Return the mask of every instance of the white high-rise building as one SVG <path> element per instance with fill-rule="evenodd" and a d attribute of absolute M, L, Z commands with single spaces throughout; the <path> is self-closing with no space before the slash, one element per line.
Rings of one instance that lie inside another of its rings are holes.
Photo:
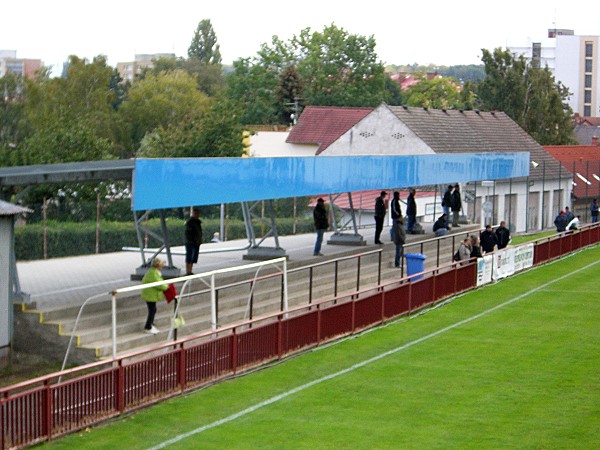
<path fill-rule="evenodd" d="M 575 113 L 588 117 L 600 117 L 600 79 L 599 75 L 600 43 L 600 36 L 576 36 L 572 30 L 548 30 L 548 38 L 537 42 L 529 42 L 525 45 L 507 47 L 514 55 L 524 55 L 527 60 L 542 67 L 548 67 L 553 73 L 556 79 L 566 86 L 571 94 L 569 98 L 569 104 Z"/>

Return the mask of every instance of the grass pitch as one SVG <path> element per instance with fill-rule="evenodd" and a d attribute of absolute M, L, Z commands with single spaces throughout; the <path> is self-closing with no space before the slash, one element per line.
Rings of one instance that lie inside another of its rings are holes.
<path fill-rule="evenodd" d="M 600 269 L 600 247 L 595 247 L 467 294 L 412 318 L 405 318 L 354 337 L 306 353 L 279 364 L 146 409 L 125 418 L 43 445 L 50 448 L 82 448 L 263 449 L 398 448 L 409 449 L 600 448 L 600 295 L 597 288 Z"/>

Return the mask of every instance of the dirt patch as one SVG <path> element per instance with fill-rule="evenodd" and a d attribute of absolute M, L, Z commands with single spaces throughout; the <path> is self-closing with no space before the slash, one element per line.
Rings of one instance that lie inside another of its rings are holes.
<path fill-rule="evenodd" d="M 62 366 L 58 363 L 45 358 L 43 356 L 20 352 L 12 352 L 10 356 L 0 366 L 0 387 L 7 387 L 25 381 L 48 374 L 59 371 Z"/>

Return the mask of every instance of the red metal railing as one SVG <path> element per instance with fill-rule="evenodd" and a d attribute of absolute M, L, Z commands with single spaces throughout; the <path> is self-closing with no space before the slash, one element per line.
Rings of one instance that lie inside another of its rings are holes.
<path fill-rule="evenodd" d="M 0 390 L 0 449 L 19 448 L 75 431 L 106 419 L 217 380 L 221 378 L 342 336 L 350 334 L 422 308 L 476 286 L 476 264 L 472 262 L 466 265 L 451 263 L 426 272 L 426 276 L 415 283 L 411 280 L 416 274 L 372 288 L 317 302 L 217 330 L 158 346 L 150 351 L 132 353 L 114 360 L 99 362 L 42 377 Z M 600 226 L 592 226 L 573 233 L 552 236 L 535 241 L 535 265 L 600 241 Z"/>

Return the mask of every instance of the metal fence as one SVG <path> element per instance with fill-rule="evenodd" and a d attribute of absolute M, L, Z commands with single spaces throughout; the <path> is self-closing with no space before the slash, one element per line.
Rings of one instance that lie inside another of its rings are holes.
<path fill-rule="evenodd" d="M 416 274 L 369 288 L 323 300 L 159 346 L 155 348 L 45 376 L 0 390 L 0 449 L 19 448 L 75 431 L 109 418 L 210 383 L 228 376 L 342 336 L 348 335 L 420 309 L 476 286 L 477 265 L 473 262 L 465 265 L 450 263 L 425 272 L 426 276 L 417 281 L 411 280 Z M 574 232 L 554 235 L 535 242 L 534 264 L 539 264 L 600 241 L 600 226 L 593 225 Z"/>

